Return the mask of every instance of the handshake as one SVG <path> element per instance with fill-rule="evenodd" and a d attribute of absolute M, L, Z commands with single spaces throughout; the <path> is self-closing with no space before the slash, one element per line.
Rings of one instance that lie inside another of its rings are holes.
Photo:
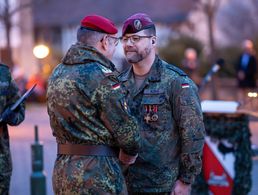
<path fill-rule="evenodd" d="M 124 153 L 122 149 L 120 149 L 119 156 L 119 160 L 123 163 L 121 164 L 126 165 L 128 166 L 134 163 L 135 163 L 136 160 L 138 156 L 138 154 L 137 154 L 134 156 L 129 155 L 125 153 Z"/>

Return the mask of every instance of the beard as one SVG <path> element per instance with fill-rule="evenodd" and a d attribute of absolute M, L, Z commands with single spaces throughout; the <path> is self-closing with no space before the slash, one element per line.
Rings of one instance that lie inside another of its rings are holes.
<path fill-rule="evenodd" d="M 137 63 L 143 60 L 150 54 L 151 50 L 151 48 L 146 48 L 142 51 L 141 52 L 137 49 L 133 48 L 126 48 L 125 50 L 125 54 L 126 58 L 129 63 Z"/>

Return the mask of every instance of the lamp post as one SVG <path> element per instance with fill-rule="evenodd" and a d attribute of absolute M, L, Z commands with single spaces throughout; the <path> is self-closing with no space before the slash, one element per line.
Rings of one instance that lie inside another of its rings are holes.
<path fill-rule="evenodd" d="M 42 64 L 41 65 L 41 60 L 45 58 L 49 55 L 50 52 L 49 47 L 43 44 L 38 44 L 40 45 L 36 45 L 33 49 L 33 52 L 34 56 L 38 59 L 39 67 L 40 69 L 40 67 Z M 37 73 L 39 71 L 38 69 Z"/>

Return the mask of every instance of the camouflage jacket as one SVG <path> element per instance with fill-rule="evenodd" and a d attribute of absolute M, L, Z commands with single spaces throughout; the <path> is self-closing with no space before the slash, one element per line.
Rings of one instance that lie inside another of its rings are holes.
<path fill-rule="evenodd" d="M 179 179 L 187 183 L 192 183 L 195 177 L 201 170 L 201 158 L 204 141 L 204 126 L 202 113 L 196 85 L 190 80 L 184 72 L 172 65 L 168 64 L 156 57 L 149 74 L 142 85 L 139 89 L 135 88 L 133 72 L 131 68 L 120 75 L 119 79 L 124 83 L 128 91 L 129 96 L 129 100 L 128 104 L 132 114 L 137 117 L 140 128 L 140 132 L 142 139 L 142 143 L 136 163 L 129 167 L 127 178 L 130 190 L 137 192 L 170 192 L 176 180 Z"/>
<path fill-rule="evenodd" d="M 70 48 L 63 60 L 55 69 L 49 79 L 49 83 L 47 91 L 47 98 L 48 112 L 50 119 L 51 127 L 58 143 L 66 143 L 96 145 L 105 145 L 119 147 L 126 153 L 130 155 L 135 155 L 138 151 L 140 138 L 136 119 L 130 116 L 125 99 L 125 92 L 116 75 L 117 73 L 113 64 L 93 47 L 85 46 L 78 43 Z M 61 194 L 68 194 L 76 192 L 80 194 L 96 194 L 100 193 L 121 194 L 123 190 L 127 191 L 117 158 L 111 157 L 77 156 L 59 155 L 54 171 L 54 186 L 58 189 Z M 68 177 L 74 179 L 73 183 L 68 181 Z M 67 188 L 62 188 L 67 181 Z M 63 163 L 67 163 L 64 167 Z"/>
<path fill-rule="evenodd" d="M 15 113 L 14 118 L 9 119 L 9 121 L 2 122 L 0 125 L 3 131 L 1 132 L 0 133 L 0 194 L 8 194 L 12 169 L 11 157 L 10 153 L 9 140 L 9 136 L 7 126 L 7 124 L 12 125 L 17 125 L 21 123 L 24 119 L 24 113 L 25 109 L 24 104 L 22 104 Z M 12 79 L 10 74 L 9 67 L 2 64 L 0 64 L 0 113 L 3 113 L 3 111 L 12 105 L 18 100 L 20 96 L 19 97 L 18 89 L 15 83 Z"/>

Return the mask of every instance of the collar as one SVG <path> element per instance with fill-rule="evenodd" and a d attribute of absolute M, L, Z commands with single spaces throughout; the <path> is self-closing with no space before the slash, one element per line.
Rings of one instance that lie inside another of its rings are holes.
<path fill-rule="evenodd" d="M 99 63 L 105 67 L 112 70 L 113 72 L 115 69 L 115 68 L 114 64 L 101 53 L 95 48 L 91 46 L 86 45 L 78 42 L 78 43 L 75 44 L 71 46 L 71 47 L 66 54 L 62 61 L 64 64 L 69 65 L 83 64 L 91 62 L 94 62 Z"/>
<path fill-rule="evenodd" d="M 152 82 L 156 82 L 161 80 L 161 67 L 162 61 L 158 58 L 160 57 L 156 56 L 153 64 L 150 71 L 148 78 L 148 80 Z"/>
<path fill-rule="evenodd" d="M 158 58 L 160 57 L 156 56 L 154 61 L 151 67 L 151 68 L 150 72 L 148 76 L 148 80 L 151 82 L 156 82 L 161 80 L 161 67 L 162 61 Z M 120 74 L 120 80 L 123 82 L 128 81 L 133 75 L 133 69 L 131 65 L 130 68 L 125 71 L 121 76 Z"/>

